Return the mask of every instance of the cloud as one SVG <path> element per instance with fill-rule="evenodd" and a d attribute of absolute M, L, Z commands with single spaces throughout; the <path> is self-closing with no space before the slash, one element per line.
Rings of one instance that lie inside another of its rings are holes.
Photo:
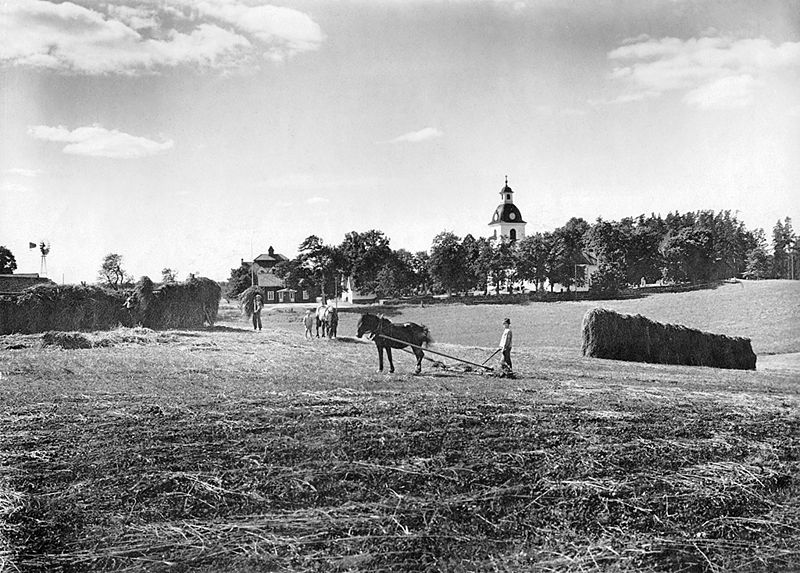
<path fill-rule="evenodd" d="M 725 36 L 704 37 L 685 40 L 674 38 L 653 39 L 648 36 L 641 36 L 626 41 L 608 54 L 608 58 L 619 65 L 613 69 L 609 78 L 624 85 L 625 91 L 613 102 L 623 103 L 659 97 L 668 92 L 684 92 L 683 101 L 688 105 L 704 109 L 743 107 L 752 103 L 756 89 L 764 84 L 771 74 L 800 66 L 800 42 L 785 42 L 777 45 L 766 39 L 735 39 Z"/>
<path fill-rule="evenodd" d="M 282 60 L 298 53 L 317 49 L 324 39 L 321 29 L 307 14 L 292 9 L 268 5 L 249 6 L 242 3 L 220 0 L 207 0 L 191 4 L 202 14 L 232 25 L 239 30 L 251 35 L 268 48 L 263 54 L 269 59 Z"/>
<path fill-rule="evenodd" d="M 725 77 L 703 85 L 689 92 L 683 97 L 683 101 L 691 106 L 703 109 L 730 109 L 746 107 L 753 103 L 754 98 L 753 91 L 762 83 L 748 75 Z"/>
<path fill-rule="evenodd" d="M 171 5 L 155 0 L 125 0 L 115 3 L 88 3 L 84 6 L 70 2 L 57 3 L 41 0 L 10 0 L 0 5 L 0 64 L 55 70 L 59 72 L 91 75 L 154 73 L 163 68 L 188 65 L 206 69 L 234 69 L 253 65 L 263 55 L 274 60 L 283 60 L 301 52 L 317 49 L 324 38 L 319 26 L 307 15 L 296 10 L 265 5 L 252 6 L 236 0 L 208 0 L 200 2 L 178 0 Z"/>
<path fill-rule="evenodd" d="M 77 128 L 71 131 L 63 126 L 53 127 L 40 125 L 29 127 L 28 131 L 31 136 L 41 140 L 68 144 L 63 147 L 63 153 L 96 157 L 117 158 L 131 159 L 154 155 L 169 150 L 175 145 L 171 139 L 160 143 L 143 137 L 134 136 L 117 130 L 109 130 L 97 125 Z"/>
<path fill-rule="evenodd" d="M 438 129 L 430 127 L 427 127 L 418 131 L 407 133 L 394 138 L 388 141 L 388 143 L 415 143 L 437 138 L 444 136 L 443 132 Z"/>
<path fill-rule="evenodd" d="M 3 173 L 7 175 L 25 177 L 30 178 L 37 177 L 41 172 L 41 170 L 36 169 L 14 168 L 4 169 Z"/>
<path fill-rule="evenodd" d="M 305 203 L 310 205 L 321 204 L 325 204 L 330 202 L 330 200 L 326 198 L 317 196 L 313 197 L 312 197 L 305 200 Z"/>

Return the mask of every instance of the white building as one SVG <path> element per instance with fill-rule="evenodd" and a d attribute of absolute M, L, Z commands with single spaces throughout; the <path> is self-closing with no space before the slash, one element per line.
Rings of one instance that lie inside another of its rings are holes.
<path fill-rule="evenodd" d="M 511 241 L 522 240 L 525 236 L 525 231 L 526 223 L 523 219 L 520 211 L 513 201 L 513 191 L 508 185 L 508 179 L 506 175 L 505 182 L 505 186 L 499 191 L 503 201 L 496 209 L 489 224 L 490 227 L 493 231 L 492 238 L 504 237 Z"/>

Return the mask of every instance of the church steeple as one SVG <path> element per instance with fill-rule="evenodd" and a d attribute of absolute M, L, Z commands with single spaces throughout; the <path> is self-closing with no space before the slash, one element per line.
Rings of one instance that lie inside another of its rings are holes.
<path fill-rule="evenodd" d="M 522 218 L 521 213 L 516 205 L 514 205 L 513 196 L 514 191 L 508 186 L 508 177 L 506 174 L 504 187 L 500 191 L 502 199 L 502 203 L 496 208 L 489 226 L 493 228 L 493 236 L 497 238 L 499 226 L 499 235 L 513 241 L 524 238 L 526 222 Z"/>
<path fill-rule="evenodd" d="M 505 179 L 505 183 L 504 187 L 500 191 L 501 196 L 503 199 L 503 203 L 508 204 L 513 204 L 513 191 L 508 185 L 508 177 L 506 174 Z"/>

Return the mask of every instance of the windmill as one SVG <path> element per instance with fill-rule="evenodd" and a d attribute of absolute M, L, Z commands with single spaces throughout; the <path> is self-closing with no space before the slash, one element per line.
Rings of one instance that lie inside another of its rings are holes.
<path fill-rule="evenodd" d="M 44 241 L 40 241 L 39 247 L 41 255 L 41 259 L 40 274 L 45 277 L 47 276 L 47 269 L 46 258 L 50 251 L 50 247 L 49 242 L 47 245 Z"/>

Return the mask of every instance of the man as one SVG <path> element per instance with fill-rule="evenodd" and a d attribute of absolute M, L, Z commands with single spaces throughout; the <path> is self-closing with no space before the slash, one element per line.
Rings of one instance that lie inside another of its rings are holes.
<path fill-rule="evenodd" d="M 255 296 L 253 303 L 253 322 L 254 330 L 261 331 L 262 327 L 261 314 L 263 307 L 263 300 L 261 294 L 257 293 Z"/>
<path fill-rule="evenodd" d="M 510 326 L 510 318 L 505 318 L 503 322 L 504 329 L 501 338 L 499 347 L 502 351 L 501 369 L 510 373 L 512 370 L 511 351 L 512 347 L 512 332 Z"/>

